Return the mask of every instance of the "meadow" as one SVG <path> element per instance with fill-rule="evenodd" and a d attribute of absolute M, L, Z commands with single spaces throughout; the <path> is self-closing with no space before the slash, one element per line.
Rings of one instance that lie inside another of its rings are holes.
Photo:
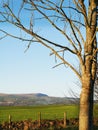
<path fill-rule="evenodd" d="M 44 119 L 63 119 L 64 117 L 64 112 L 65 112 L 68 119 L 71 118 L 77 118 L 78 116 L 79 111 L 79 107 L 76 105 L 49 105 L 45 106 L 0 106 L 0 123 L 5 122 L 3 121 L 8 121 L 9 115 L 13 116 L 12 117 L 12 120 L 15 121 L 25 120 L 28 119 L 37 120 L 40 112 L 41 114 L 41 118 Z"/>
<path fill-rule="evenodd" d="M 38 120 L 39 118 L 39 113 L 41 113 L 41 119 L 45 119 L 54 120 L 58 119 L 60 120 L 64 118 L 64 113 L 66 113 L 67 120 L 68 119 L 77 119 L 79 115 L 79 106 L 77 105 L 49 105 L 45 106 L 0 106 L 0 123 L 2 124 L 4 122 L 8 122 L 9 120 L 9 115 L 11 115 L 12 119 L 10 119 L 14 122 L 15 121 L 32 120 Z M 94 108 L 94 118 L 98 118 L 98 105 L 95 105 Z M 69 127 L 71 128 L 67 128 L 63 130 L 76 130 L 79 128 L 75 127 L 75 128 L 73 127 Z M 96 130 L 98 129 L 98 127 L 96 128 L 93 129 Z"/>
<path fill-rule="evenodd" d="M 28 119 L 37 120 L 38 118 L 39 112 L 41 112 L 41 118 L 44 119 L 63 119 L 64 117 L 64 111 L 66 114 L 67 119 L 74 118 L 78 118 L 79 112 L 79 106 L 77 105 L 48 105 L 46 106 L 0 106 L 0 123 L 5 122 L 3 121 L 8 121 L 9 114 L 10 115 L 12 116 L 12 120 L 15 121 L 25 120 Z M 98 105 L 95 105 L 94 108 L 94 117 L 97 118 L 98 118 Z"/>

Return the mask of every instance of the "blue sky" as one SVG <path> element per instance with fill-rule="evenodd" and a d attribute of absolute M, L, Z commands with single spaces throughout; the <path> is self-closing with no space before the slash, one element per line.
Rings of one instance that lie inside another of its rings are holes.
<path fill-rule="evenodd" d="M 39 93 L 39 92 L 47 94 L 51 96 L 68 96 L 69 94 L 70 89 L 77 91 L 79 89 L 76 85 L 77 79 L 73 73 L 67 68 L 63 66 L 59 66 L 59 67 L 53 69 L 52 67 L 56 65 L 54 56 L 50 56 L 50 50 L 49 50 L 41 45 L 39 43 L 38 45 L 34 43 L 31 46 L 25 54 L 24 52 L 27 46 L 27 44 L 21 41 L 8 37 L 0 41 L 0 80 L 0 93 Z M 69 56 L 69 54 L 67 58 L 71 58 Z"/>
<path fill-rule="evenodd" d="M 26 53 L 24 53 L 24 52 L 27 47 L 28 43 L 14 39 L 10 37 L 8 37 L 0 41 L 0 89 L 0 93 L 44 93 L 49 95 L 50 96 L 59 96 L 63 97 L 66 96 L 70 96 L 70 89 L 71 89 L 77 93 L 79 93 L 79 88 L 77 85 L 77 78 L 72 71 L 64 66 L 60 66 L 56 68 L 51 68 L 56 65 L 54 56 L 50 56 L 50 50 L 44 47 L 40 44 L 33 43 L 30 47 Z M 49 27 L 47 23 L 45 24 L 40 24 L 42 23 L 41 21 L 38 25 L 36 22 L 38 30 L 43 36 L 48 37 L 48 39 L 59 42 L 64 43 L 66 42 L 66 39 L 64 38 L 58 33 L 53 29 Z M 26 35 L 18 29 L 14 28 L 10 25 L 4 24 L 3 27 L 1 23 L 0 27 L 16 35 Z M 66 58 L 71 62 L 73 62 L 73 64 L 77 64 L 76 63 L 75 59 L 74 59 L 67 54 L 66 53 Z"/>

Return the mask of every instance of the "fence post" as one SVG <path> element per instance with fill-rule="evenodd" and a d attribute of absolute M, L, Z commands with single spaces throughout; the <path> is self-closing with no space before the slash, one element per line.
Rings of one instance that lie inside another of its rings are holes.
<path fill-rule="evenodd" d="M 64 112 L 64 129 L 66 126 L 66 112 Z"/>
<path fill-rule="evenodd" d="M 9 115 L 9 130 L 11 127 L 11 115 Z"/>
<path fill-rule="evenodd" d="M 41 125 L 41 112 L 39 112 L 38 115 L 38 122 L 40 128 Z"/>

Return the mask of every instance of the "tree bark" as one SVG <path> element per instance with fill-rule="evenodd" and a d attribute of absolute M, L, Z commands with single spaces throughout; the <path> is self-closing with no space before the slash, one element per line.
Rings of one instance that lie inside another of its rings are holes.
<path fill-rule="evenodd" d="M 96 39 L 96 31 L 97 21 L 96 19 L 97 15 L 96 10 L 97 6 L 97 2 L 95 0 L 91 0 L 90 3 L 88 13 L 88 25 L 86 27 L 86 40 L 84 50 L 84 55 L 85 53 L 84 60 L 84 66 L 82 66 L 86 69 L 83 69 L 82 74 L 82 89 L 80 97 L 80 105 L 79 122 L 79 130 L 93 130 L 93 96 L 94 88 L 94 84 L 96 73 L 96 53 L 94 56 L 94 52 L 96 49 L 97 44 Z"/>
<path fill-rule="evenodd" d="M 94 82 L 90 80 L 92 79 L 90 78 L 91 76 L 87 74 L 84 74 L 82 81 L 83 85 L 82 87 L 82 91 L 80 97 L 80 107 L 79 122 L 79 130 L 93 130 L 93 88 Z"/>

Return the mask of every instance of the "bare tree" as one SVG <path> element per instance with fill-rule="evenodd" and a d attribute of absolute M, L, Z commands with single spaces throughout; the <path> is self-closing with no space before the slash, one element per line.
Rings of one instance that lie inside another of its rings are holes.
<path fill-rule="evenodd" d="M 96 68 L 97 60 L 96 56 L 97 52 L 97 42 L 96 38 L 97 26 L 97 13 L 98 1 L 96 0 L 42 0 L 21 0 L 21 2 L 12 0 L 3 0 L 2 3 L 3 3 L 3 7 L 1 7 L 0 12 L 0 21 L 4 24 L 10 24 L 15 26 L 19 28 L 31 36 L 31 39 L 19 36 L 16 36 L 7 31 L 9 30 L 0 29 L 1 32 L 5 34 L 5 35 L 1 37 L 10 36 L 17 38 L 24 41 L 29 41 L 28 47 L 34 42 L 39 43 L 46 47 L 52 51 L 51 55 L 54 54 L 59 60 L 60 58 L 61 63 L 57 64 L 56 66 L 62 65 L 63 64 L 68 66 L 77 76 L 81 82 L 82 86 L 82 88 L 80 96 L 80 103 L 79 124 L 79 130 L 92 130 L 93 128 L 93 97 L 94 85 L 96 73 Z M 37 22 L 46 22 L 59 33 L 61 38 L 61 34 L 65 39 L 64 43 L 56 42 L 47 38 L 39 33 L 39 31 L 36 31 L 36 27 L 35 27 Z M 82 71 L 78 71 L 71 63 L 66 60 L 66 56 L 63 55 L 67 53 L 74 57 L 72 58 L 77 58 L 80 65 L 80 70 Z M 26 19 L 23 16 L 26 12 L 28 12 L 28 16 Z M 28 23 L 25 23 L 25 19 L 27 22 Z"/>

